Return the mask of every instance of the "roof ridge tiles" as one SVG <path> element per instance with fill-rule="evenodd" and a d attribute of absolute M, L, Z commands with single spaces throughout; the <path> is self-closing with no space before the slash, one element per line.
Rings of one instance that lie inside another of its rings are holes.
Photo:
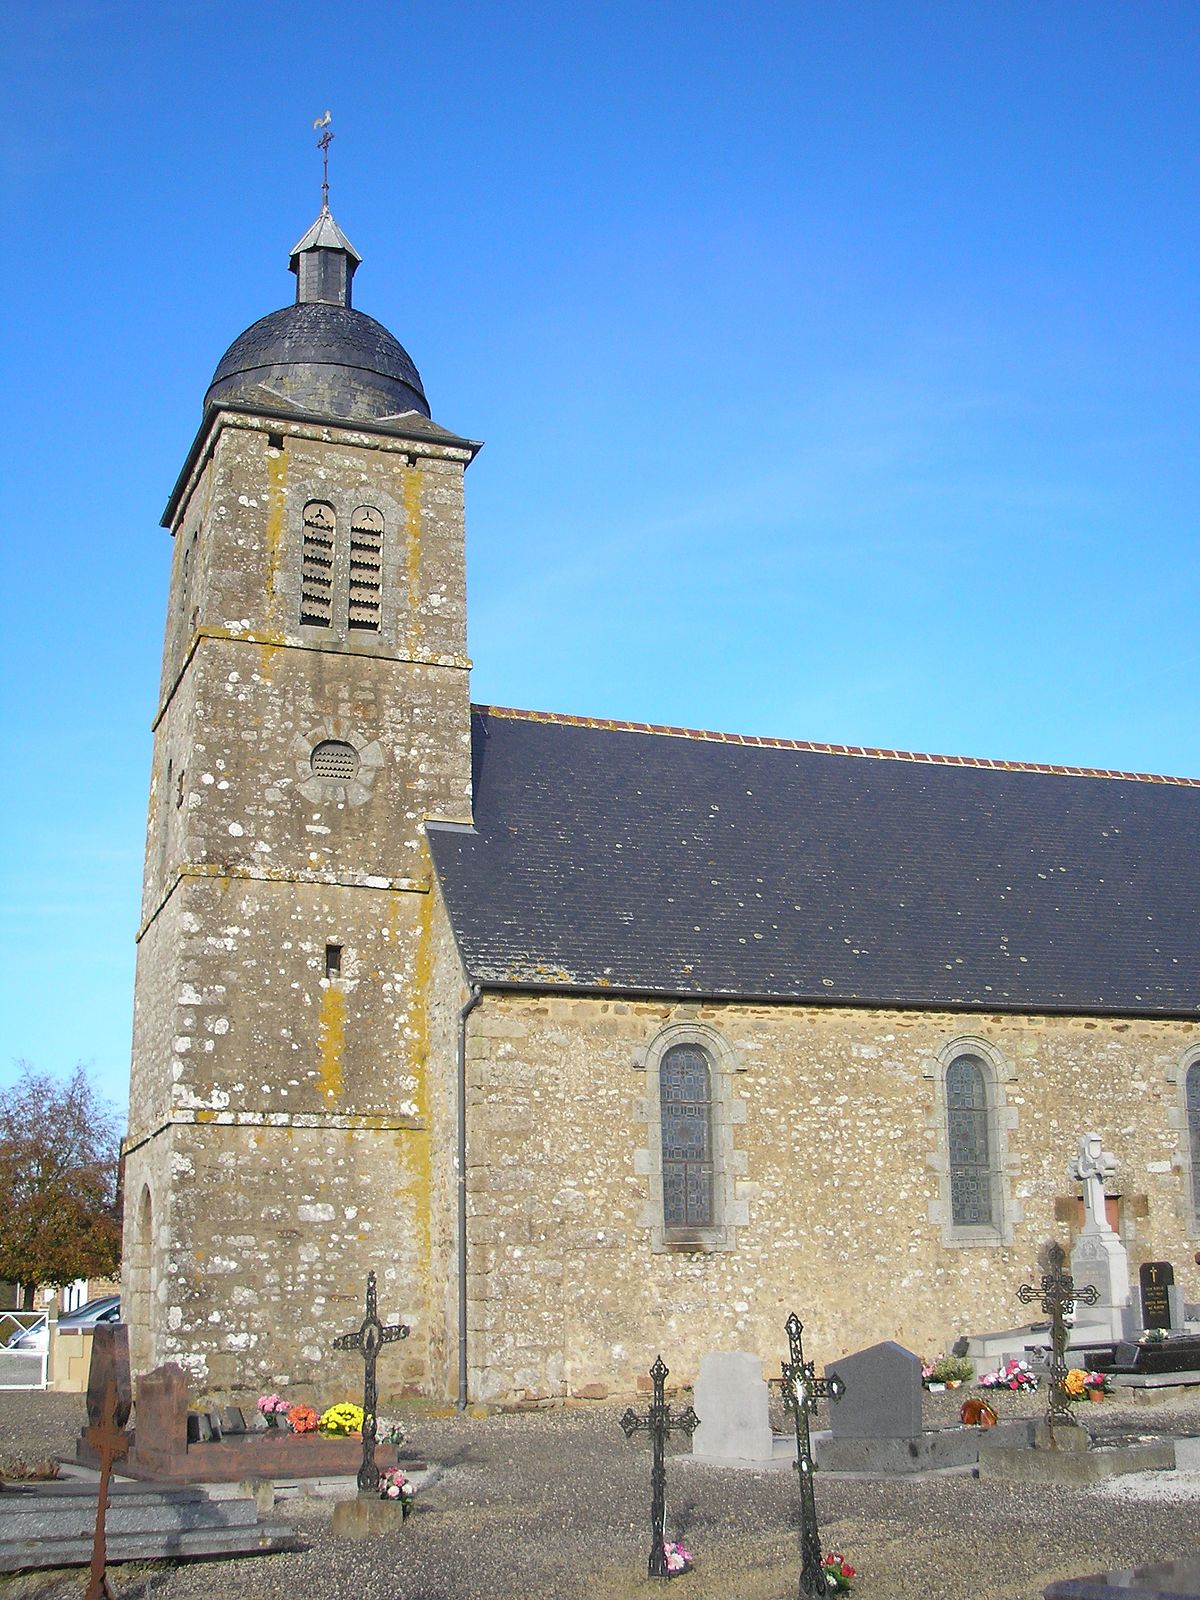
<path fill-rule="evenodd" d="M 475 705 L 472 709 L 484 715 L 608 731 L 627 732 L 810 753 L 955 766 L 1013 772 L 1023 772 L 1194 787 L 1200 787 L 1200 778 L 1068 765 L 1036 763 L 950 754 L 937 754 L 770 737 L 574 715 L 491 705 Z"/>

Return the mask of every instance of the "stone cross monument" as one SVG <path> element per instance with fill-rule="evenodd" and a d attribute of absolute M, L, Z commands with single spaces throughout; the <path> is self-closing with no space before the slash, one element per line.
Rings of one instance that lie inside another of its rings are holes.
<path fill-rule="evenodd" d="M 1071 1253 L 1071 1277 L 1077 1286 L 1095 1285 L 1099 1298 L 1090 1319 L 1092 1325 L 1101 1324 L 1107 1337 L 1116 1342 L 1128 1336 L 1130 1290 L 1128 1256 L 1119 1236 L 1108 1223 L 1105 1206 L 1105 1180 L 1117 1171 L 1117 1163 L 1112 1154 L 1104 1150 L 1100 1135 L 1090 1131 L 1080 1136 L 1078 1151 L 1068 1166 L 1068 1176 L 1083 1186 L 1084 1224 Z"/>

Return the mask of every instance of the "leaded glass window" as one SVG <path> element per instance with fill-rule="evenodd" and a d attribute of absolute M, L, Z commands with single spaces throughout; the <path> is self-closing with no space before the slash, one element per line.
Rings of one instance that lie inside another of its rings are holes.
<path fill-rule="evenodd" d="M 667 1050 L 660 1063 L 660 1105 L 664 1226 L 697 1228 L 713 1226 L 713 1188 L 711 1082 L 709 1056 L 701 1046 L 682 1043 Z"/>
<path fill-rule="evenodd" d="M 993 1183 L 990 1118 L 987 1078 L 983 1062 L 977 1056 L 961 1055 L 951 1062 L 946 1072 L 945 1093 L 947 1111 L 952 1223 L 956 1226 L 989 1226 L 993 1224 Z"/>
<path fill-rule="evenodd" d="M 1200 1218 L 1200 1058 L 1188 1067 L 1185 1083 L 1190 1165 L 1192 1207 L 1195 1215 Z"/>

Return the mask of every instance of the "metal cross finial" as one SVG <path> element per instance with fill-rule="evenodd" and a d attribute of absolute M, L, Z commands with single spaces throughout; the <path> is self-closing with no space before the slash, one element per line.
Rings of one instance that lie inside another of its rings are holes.
<path fill-rule="evenodd" d="M 815 1467 L 812 1457 L 809 1418 L 821 1398 L 839 1399 L 846 1391 L 845 1385 L 835 1372 L 829 1379 L 816 1378 L 814 1362 L 804 1359 L 802 1340 L 803 1326 L 794 1311 L 784 1323 L 789 1342 L 790 1360 L 781 1363 L 784 1405 L 795 1419 L 797 1447 L 796 1469 L 801 1477 L 801 1568 L 799 1584 L 799 1596 L 827 1596 L 828 1587 L 824 1573 L 812 1478 Z"/>
<path fill-rule="evenodd" d="M 375 1460 L 377 1426 L 376 1409 L 377 1401 L 376 1362 L 379 1349 L 383 1344 L 407 1338 L 411 1330 L 404 1324 L 384 1325 L 379 1319 L 376 1307 L 376 1278 L 373 1270 L 368 1273 L 366 1292 L 366 1310 L 363 1322 L 355 1333 L 340 1336 L 331 1341 L 334 1349 L 359 1349 L 364 1361 L 364 1389 L 362 1434 L 363 1456 L 356 1483 L 361 1491 L 377 1489 L 380 1475 Z"/>
<path fill-rule="evenodd" d="M 331 112 L 327 109 L 322 117 L 313 120 L 313 130 L 323 129 L 321 138 L 317 142 L 317 147 L 322 151 L 323 161 L 322 211 L 328 210 L 328 155 L 329 147 L 335 136 L 330 128 Z"/>
<path fill-rule="evenodd" d="M 1077 1419 L 1072 1412 L 1065 1387 L 1067 1333 L 1064 1316 L 1073 1311 L 1078 1300 L 1090 1306 L 1098 1302 L 1100 1295 L 1094 1284 L 1076 1290 L 1071 1274 L 1066 1269 L 1065 1251 L 1057 1241 L 1049 1241 L 1041 1254 L 1041 1263 L 1045 1269 L 1038 1285 L 1022 1284 L 1016 1293 L 1018 1298 L 1025 1306 L 1036 1300 L 1051 1319 L 1051 1351 L 1049 1401 L 1046 1420 L 1051 1429 L 1057 1424 L 1076 1425 Z"/>
<path fill-rule="evenodd" d="M 643 1430 L 650 1432 L 653 1451 L 651 1479 L 652 1493 L 651 1523 L 652 1539 L 648 1563 L 649 1577 L 669 1578 L 664 1547 L 665 1529 L 665 1490 L 666 1484 L 665 1445 L 668 1432 L 678 1429 L 691 1437 L 700 1420 L 690 1405 L 676 1417 L 672 1417 L 670 1404 L 665 1401 L 664 1384 L 669 1371 L 659 1354 L 650 1370 L 653 1387 L 653 1397 L 647 1414 L 641 1416 L 628 1407 L 619 1422 L 628 1440 L 636 1431 Z"/>

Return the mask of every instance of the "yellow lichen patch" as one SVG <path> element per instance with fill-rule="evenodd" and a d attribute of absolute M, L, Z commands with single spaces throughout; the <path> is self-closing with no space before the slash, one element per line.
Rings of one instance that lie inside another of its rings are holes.
<path fill-rule="evenodd" d="M 275 660 L 279 650 L 279 646 L 269 643 L 259 643 L 259 674 L 263 681 L 270 683 L 272 679 Z"/>
<path fill-rule="evenodd" d="M 419 612 L 420 592 L 419 579 L 421 536 L 421 472 L 411 468 L 403 473 L 403 498 L 405 510 L 406 538 L 406 569 L 408 593 L 409 649 L 416 650 L 419 646 Z"/>
<path fill-rule="evenodd" d="M 276 579 L 282 552 L 287 471 L 287 454 L 281 450 L 269 454 L 267 462 L 268 486 L 268 505 L 265 535 L 267 610 L 268 617 L 274 618 L 277 594 Z"/>
<path fill-rule="evenodd" d="M 343 1085 L 342 1061 L 345 1041 L 345 994 L 331 984 L 324 991 L 318 1020 L 318 1087 L 327 1100 L 334 1100 L 340 1097 Z"/>

